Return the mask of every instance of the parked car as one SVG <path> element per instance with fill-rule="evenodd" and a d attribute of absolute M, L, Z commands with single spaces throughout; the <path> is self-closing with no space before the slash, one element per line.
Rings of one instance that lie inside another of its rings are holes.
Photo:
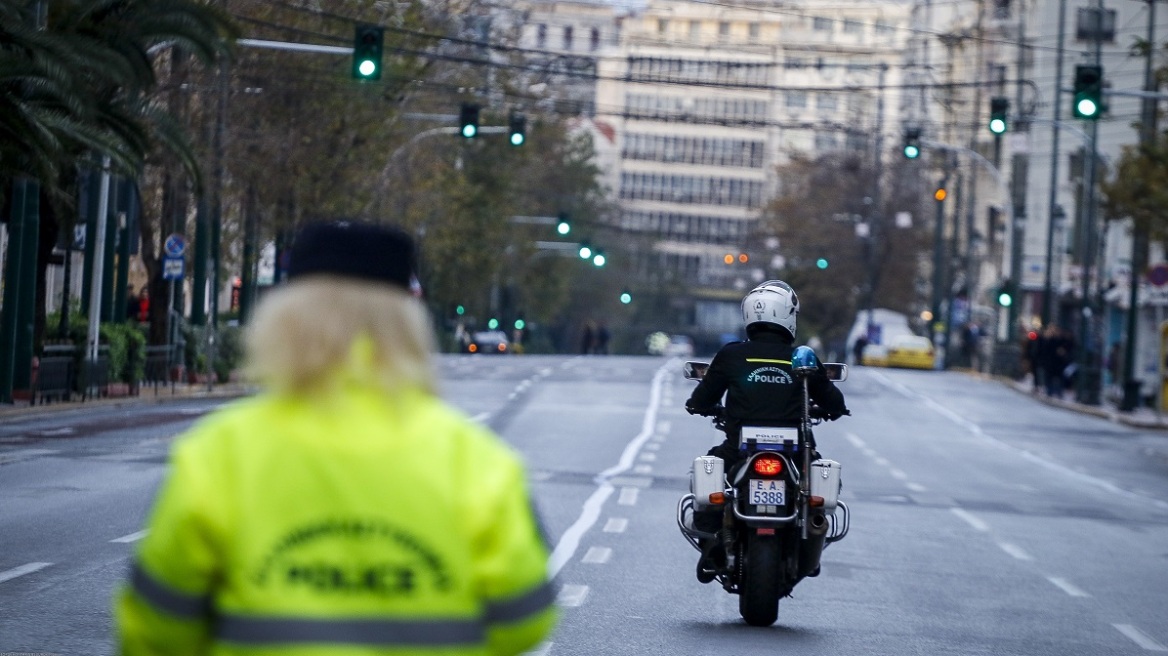
<path fill-rule="evenodd" d="M 933 344 L 927 337 L 912 335 L 902 335 L 893 339 L 887 347 L 886 365 L 890 367 L 925 369 L 934 369 L 935 355 Z"/>
<path fill-rule="evenodd" d="M 473 333 L 471 337 L 471 341 L 466 345 L 465 350 L 467 353 L 498 354 L 506 354 L 511 352 L 511 345 L 505 333 L 502 331 L 481 331 Z"/>

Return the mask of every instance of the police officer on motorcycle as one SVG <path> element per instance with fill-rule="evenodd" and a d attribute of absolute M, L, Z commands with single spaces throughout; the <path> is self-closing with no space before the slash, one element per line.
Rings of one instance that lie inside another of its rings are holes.
<path fill-rule="evenodd" d="M 757 286 L 746 295 L 741 307 L 748 340 L 726 344 L 714 357 L 708 369 L 686 403 L 686 410 L 692 414 L 715 415 L 725 395 L 724 410 L 726 439 L 707 453 L 723 459 L 728 473 L 740 461 L 739 432 L 742 425 L 799 426 L 803 407 L 802 386 L 793 374 L 791 360 L 795 345 L 796 320 L 800 307 L 796 292 L 784 281 L 770 280 Z M 819 416 L 833 420 L 849 413 L 842 394 L 828 377 L 821 363 L 820 370 L 808 378 L 808 391 Z M 721 509 L 694 513 L 695 529 L 714 534 L 721 526 Z M 709 558 L 718 541 L 714 540 L 703 547 L 703 559 Z"/>

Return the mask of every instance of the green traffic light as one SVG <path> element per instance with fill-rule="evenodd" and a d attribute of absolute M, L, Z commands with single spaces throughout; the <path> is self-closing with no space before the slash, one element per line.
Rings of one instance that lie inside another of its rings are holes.
<path fill-rule="evenodd" d="M 632 300 L 632 297 L 630 293 L 626 291 L 620 295 L 620 300 L 622 304 L 630 304 Z"/>
<path fill-rule="evenodd" d="M 1001 292 L 998 297 L 998 303 L 1004 307 L 1008 307 L 1012 305 L 1012 296 L 1007 292 Z"/>
<path fill-rule="evenodd" d="M 602 253 L 598 252 L 592 257 L 593 264 L 597 267 L 603 267 L 606 262 L 606 256 Z"/>
<path fill-rule="evenodd" d="M 990 120 L 989 127 L 990 131 L 995 134 L 1002 134 L 1006 132 L 1006 124 L 1004 120 L 997 118 Z"/>
<path fill-rule="evenodd" d="M 911 159 L 915 159 L 919 157 L 920 153 L 920 148 L 912 144 L 904 146 L 904 154 L 906 158 Z"/>
<path fill-rule="evenodd" d="M 829 264 L 827 258 L 819 258 L 816 262 L 817 268 L 821 269 L 827 269 Z"/>
<path fill-rule="evenodd" d="M 579 251 L 579 257 L 582 259 L 591 259 L 593 255 L 593 250 L 587 245 L 585 244 L 580 246 Z"/>
<path fill-rule="evenodd" d="M 358 66 L 358 72 L 363 77 L 368 78 L 374 75 L 377 71 L 377 65 L 374 61 L 366 59 L 360 62 Z"/>
<path fill-rule="evenodd" d="M 510 136 L 510 141 L 512 145 L 518 146 L 523 144 L 525 140 L 524 134 L 519 133 L 512 133 Z"/>
<path fill-rule="evenodd" d="M 1085 118 L 1093 118 L 1098 112 L 1098 104 L 1091 98 L 1082 98 L 1077 100 L 1076 106 L 1078 116 Z"/>
<path fill-rule="evenodd" d="M 561 235 L 568 235 L 571 229 L 570 224 L 566 221 L 560 221 L 557 226 L 557 233 Z"/>
<path fill-rule="evenodd" d="M 499 325 L 499 321 L 495 318 L 491 318 L 488 322 L 488 328 L 492 330 L 497 329 Z"/>
<path fill-rule="evenodd" d="M 474 138 L 477 134 L 477 127 L 474 125 L 468 124 L 463 126 L 462 131 L 462 135 L 466 138 Z"/>
<path fill-rule="evenodd" d="M 525 321 L 522 319 L 517 319 L 514 323 L 514 328 L 517 330 L 523 330 L 525 327 Z"/>
<path fill-rule="evenodd" d="M 460 316 L 464 315 L 465 313 L 465 308 L 463 305 L 460 305 L 456 306 L 456 314 Z"/>

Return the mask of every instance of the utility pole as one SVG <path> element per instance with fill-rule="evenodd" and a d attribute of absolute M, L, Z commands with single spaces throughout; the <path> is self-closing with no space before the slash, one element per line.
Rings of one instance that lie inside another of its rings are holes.
<path fill-rule="evenodd" d="M 1137 221 L 1133 221 L 1133 238 L 1129 284 L 1129 308 L 1127 320 L 1123 371 L 1124 375 L 1123 396 L 1119 410 L 1130 411 L 1138 407 L 1140 401 L 1141 381 L 1135 376 L 1139 317 L 1139 287 L 1144 270 L 1147 265 L 1148 227 Z M 1152 146 L 1156 140 L 1157 100 L 1155 94 L 1159 91 L 1153 64 L 1153 56 L 1156 49 L 1155 34 L 1155 0 L 1146 0 L 1148 5 L 1147 46 L 1145 65 L 1145 91 L 1150 93 L 1142 98 L 1140 145 L 1142 150 Z"/>
<path fill-rule="evenodd" d="M 1010 259 L 1010 276 L 1017 291 L 1022 292 L 1023 264 L 1023 244 L 1027 210 L 1026 204 L 1029 152 L 1013 152 L 1013 201 L 1014 209 L 1011 228 Z M 1015 104 L 1019 112 L 1016 123 L 1018 134 L 1029 135 L 1029 123 L 1022 111 L 1023 103 L 1024 76 L 1022 72 L 1025 64 L 1026 41 L 1025 28 L 1025 8 L 1020 5 L 1018 19 L 1018 45 L 1015 75 L 1016 79 Z M 1019 292 L 1007 310 L 1008 321 L 1007 338 L 1009 344 L 1015 345 L 1018 332 L 1018 317 L 1021 301 Z"/>
<path fill-rule="evenodd" d="M 876 289 L 876 266 L 877 244 L 883 230 L 882 196 L 884 153 L 884 105 L 885 77 L 888 68 L 887 64 L 880 64 L 879 69 L 877 107 L 877 128 L 874 147 L 875 153 L 875 174 L 873 195 L 868 218 L 870 229 L 868 240 L 868 261 L 867 292 L 865 300 L 869 336 L 874 325 L 874 296 Z"/>
<path fill-rule="evenodd" d="M 1098 128 L 1098 118 L 1090 119 L 1089 146 L 1084 158 L 1085 164 L 1084 178 L 1085 190 L 1084 231 L 1081 284 L 1081 307 L 1078 346 L 1076 398 L 1078 402 L 1090 405 L 1099 405 L 1098 365 L 1095 353 L 1096 346 L 1093 331 L 1095 310 L 1091 294 L 1091 280 L 1095 275 L 1095 230 L 1097 195 L 1096 189 Z M 1092 38 L 1095 46 L 1094 61 L 1096 66 L 1101 66 L 1105 24 L 1103 2 L 1098 0 L 1095 10 Z"/>
<path fill-rule="evenodd" d="M 1058 37 L 1056 56 L 1056 67 L 1052 122 L 1049 202 L 1044 274 L 1043 301 L 1041 319 L 1043 327 L 1049 325 L 1054 319 L 1053 258 L 1055 225 L 1063 214 L 1057 205 L 1057 196 L 1060 152 L 1059 150 L 1062 91 L 1066 9 L 1067 0 L 1059 0 Z"/>

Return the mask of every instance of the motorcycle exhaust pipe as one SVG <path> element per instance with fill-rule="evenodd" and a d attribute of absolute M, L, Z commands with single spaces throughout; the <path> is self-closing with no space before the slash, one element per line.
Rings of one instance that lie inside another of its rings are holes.
<path fill-rule="evenodd" d="M 810 515 L 808 519 L 808 537 L 801 542 L 799 553 L 799 569 L 800 577 L 817 575 L 819 570 L 821 557 L 825 544 L 826 535 L 828 528 L 828 521 L 824 513 L 817 512 Z"/>

